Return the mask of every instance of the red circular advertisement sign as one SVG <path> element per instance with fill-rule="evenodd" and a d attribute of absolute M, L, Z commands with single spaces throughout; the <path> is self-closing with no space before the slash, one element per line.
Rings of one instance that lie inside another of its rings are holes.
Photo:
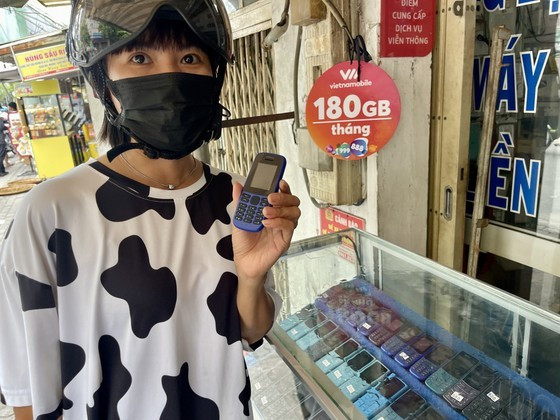
<path fill-rule="evenodd" d="M 370 63 L 362 62 L 359 80 L 358 79 L 358 62 L 341 62 L 328 70 L 316 81 L 312 88 L 306 103 L 306 119 L 309 132 L 317 146 L 326 153 L 341 160 L 355 160 L 362 159 L 380 150 L 390 139 L 398 126 L 401 110 L 400 96 L 394 82 L 387 73 L 377 66 Z"/>

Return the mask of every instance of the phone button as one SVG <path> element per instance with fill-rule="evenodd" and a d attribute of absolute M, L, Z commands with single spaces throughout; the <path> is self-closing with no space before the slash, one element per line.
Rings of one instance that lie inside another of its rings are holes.
<path fill-rule="evenodd" d="M 262 198 L 259 205 L 264 207 L 269 206 L 269 204 L 266 198 Z"/>
<path fill-rule="evenodd" d="M 250 195 L 246 193 L 242 193 L 241 197 L 241 201 L 245 202 L 249 202 L 249 201 L 251 197 Z"/>

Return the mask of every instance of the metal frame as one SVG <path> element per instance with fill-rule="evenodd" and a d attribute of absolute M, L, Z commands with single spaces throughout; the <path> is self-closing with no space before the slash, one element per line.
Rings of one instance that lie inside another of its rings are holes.
<path fill-rule="evenodd" d="M 348 418 L 337 406 L 330 398 L 326 397 L 325 391 L 319 385 L 300 364 L 298 360 L 294 357 L 280 339 L 273 333 L 266 336 L 267 341 L 274 346 L 275 350 L 286 363 L 286 364 L 305 384 L 314 398 L 328 415 L 330 418 L 337 419 L 346 419 Z"/>
<path fill-rule="evenodd" d="M 560 245 L 556 242 L 523 232 L 513 227 L 508 227 L 504 224 L 491 222 L 482 232 L 480 247 L 482 250 L 556 276 L 560 277 Z M 471 224 L 471 219 L 467 217 L 466 224 L 466 228 L 469 229 Z M 468 244 L 469 237 L 465 236 L 465 243 Z"/>
<path fill-rule="evenodd" d="M 436 42 L 433 54 L 434 68 L 432 82 L 432 92 L 430 164 L 428 223 L 428 255 L 440 263 L 459 270 L 462 266 L 466 193 L 467 185 L 469 130 L 474 49 L 472 43 L 475 32 L 476 5 L 475 0 L 437 0 L 437 13 Z M 450 214 L 444 214 L 445 209 L 451 210 Z"/>

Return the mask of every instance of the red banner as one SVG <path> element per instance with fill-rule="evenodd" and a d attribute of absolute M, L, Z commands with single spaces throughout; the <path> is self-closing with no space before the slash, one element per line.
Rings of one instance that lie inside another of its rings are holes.
<path fill-rule="evenodd" d="M 365 220 L 345 212 L 332 208 L 322 208 L 320 211 L 320 226 L 321 234 L 325 234 L 332 233 L 351 228 L 355 228 L 365 230 Z M 350 232 L 348 237 L 343 239 L 338 251 L 339 256 L 349 261 L 354 262 L 355 260 L 355 253 L 353 241 L 355 241 L 353 232 Z"/>
<path fill-rule="evenodd" d="M 381 37 L 380 54 L 381 57 L 421 57 L 425 56 L 433 50 L 436 0 L 382 0 L 381 7 L 381 28 L 380 33 Z"/>

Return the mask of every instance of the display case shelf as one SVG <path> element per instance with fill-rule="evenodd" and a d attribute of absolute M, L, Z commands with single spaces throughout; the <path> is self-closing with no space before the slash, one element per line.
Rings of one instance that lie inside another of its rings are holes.
<path fill-rule="evenodd" d="M 394 415 L 393 408 L 402 415 L 394 418 L 439 418 L 473 418 L 474 408 L 484 398 L 497 398 L 491 386 L 509 384 L 511 395 L 494 406 L 501 418 L 558 418 L 560 414 L 560 317 L 537 306 L 361 231 L 349 230 L 294 243 L 274 267 L 277 291 L 284 297 L 284 307 L 269 337 L 280 354 L 309 387 L 332 418 L 389 418 Z M 418 379 L 404 360 L 412 350 L 402 347 L 402 339 L 428 354 L 440 344 L 451 349 L 453 364 L 446 360 L 432 372 L 432 377 Z M 387 378 L 396 378 L 406 384 L 394 396 L 384 398 Z M 335 347 L 353 339 L 357 344 L 356 351 L 345 358 L 338 357 Z M 392 319 L 400 322 L 393 333 L 387 332 L 386 342 L 376 342 L 373 331 L 383 332 Z M 435 380 L 447 370 L 459 376 L 439 390 Z M 474 391 L 458 381 L 465 376 L 466 383 L 481 388 Z M 331 363 L 341 363 L 338 369 L 322 366 Z M 456 367 L 467 359 L 472 360 L 472 365 Z M 381 376 L 370 379 L 373 371 L 384 372 Z M 361 351 L 359 362 L 349 360 Z"/>

